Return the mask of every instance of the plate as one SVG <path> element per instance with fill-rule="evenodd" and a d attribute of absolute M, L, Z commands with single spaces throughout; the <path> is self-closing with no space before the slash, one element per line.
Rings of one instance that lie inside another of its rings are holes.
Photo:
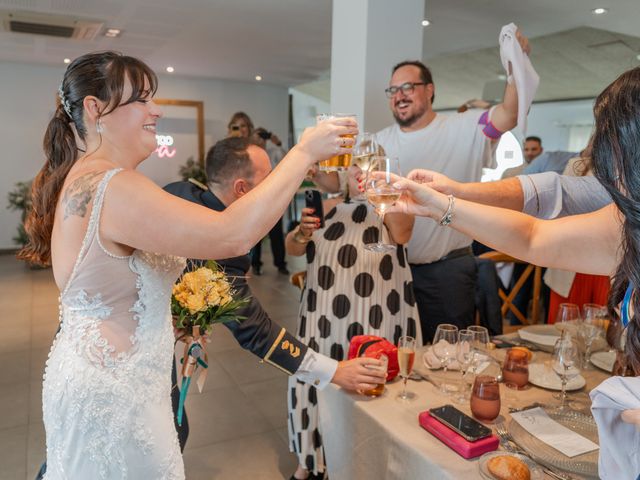
<path fill-rule="evenodd" d="M 599 450 L 590 452 L 570 458 L 533 436 L 515 421 L 511 420 L 508 426 L 508 430 L 517 444 L 541 464 L 590 477 L 598 478 L 598 458 Z M 555 413 L 551 410 L 544 409 L 548 415 L 554 420 L 599 445 L 597 427 L 593 417 L 570 411 L 566 413 Z"/>
<path fill-rule="evenodd" d="M 488 480 L 496 480 L 496 477 L 490 473 L 487 467 L 487 462 L 492 458 L 500 456 L 510 456 L 522 461 L 529 467 L 531 480 L 541 480 L 544 478 L 544 474 L 538 465 L 530 459 L 522 455 L 518 454 L 509 453 L 502 451 L 487 452 L 479 458 L 478 468 L 482 477 Z"/>
<path fill-rule="evenodd" d="M 590 356 L 590 362 L 595 366 L 607 372 L 612 373 L 616 358 L 616 351 L 602 351 L 594 353 Z"/>
<path fill-rule="evenodd" d="M 535 344 L 547 347 L 553 347 L 556 341 L 560 336 L 560 331 L 553 325 L 529 325 L 518 330 L 518 334 L 520 338 Z"/>
<path fill-rule="evenodd" d="M 562 388 L 560 377 L 549 367 L 543 364 L 537 363 L 529 364 L 529 382 L 534 385 L 547 389 L 560 391 Z M 582 375 L 579 375 L 569 380 L 566 386 L 566 391 L 578 390 L 586 385 L 586 381 Z"/>

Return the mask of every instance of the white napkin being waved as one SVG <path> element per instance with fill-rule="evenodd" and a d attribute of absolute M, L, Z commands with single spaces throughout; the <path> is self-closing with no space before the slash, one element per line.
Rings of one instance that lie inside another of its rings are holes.
<path fill-rule="evenodd" d="M 517 124 L 524 135 L 526 133 L 527 121 L 527 115 L 538 87 L 539 83 L 539 77 L 532 65 L 528 55 L 524 53 L 516 37 L 517 26 L 513 23 L 511 23 L 502 27 L 499 38 L 501 61 L 506 72 L 509 76 L 509 64 L 511 64 L 511 73 L 515 82 L 518 96 L 518 113 Z"/>
<path fill-rule="evenodd" d="M 590 393 L 592 404 L 591 409 L 598 428 L 600 449 L 599 464 L 599 477 L 605 480 L 613 479 L 617 480 L 628 479 L 636 479 L 640 473 L 640 430 L 635 425 L 624 422 L 620 417 L 623 410 L 640 408 L 640 377 L 611 377 L 603 382 Z"/>

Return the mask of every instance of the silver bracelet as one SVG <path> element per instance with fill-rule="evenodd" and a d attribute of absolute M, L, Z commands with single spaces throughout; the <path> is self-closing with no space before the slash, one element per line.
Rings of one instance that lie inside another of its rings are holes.
<path fill-rule="evenodd" d="M 448 206 L 446 211 L 440 220 L 439 223 L 440 226 L 447 226 L 452 223 L 453 216 L 453 212 L 455 204 L 455 199 L 453 195 L 448 195 Z"/>

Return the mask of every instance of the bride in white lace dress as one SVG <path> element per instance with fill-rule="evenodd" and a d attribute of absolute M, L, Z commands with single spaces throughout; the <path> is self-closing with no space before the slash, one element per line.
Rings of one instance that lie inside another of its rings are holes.
<path fill-rule="evenodd" d="M 19 256 L 34 263 L 51 264 L 60 292 L 60 328 L 48 358 L 43 387 L 43 416 L 46 430 L 47 462 L 46 479 L 183 479 L 184 469 L 173 422 L 170 398 L 170 375 L 173 358 L 173 334 L 169 306 L 171 287 L 183 268 L 185 258 L 226 258 L 246 253 L 280 217 L 309 167 L 316 161 L 346 150 L 353 142 L 339 136 L 357 131 L 353 121 L 328 121 L 308 131 L 269 178 L 221 213 L 169 195 L 134 169 L 156 149 L 155 124 L 161 113 L 152 100 L 157 80 L 152 71 L 140 61 L 110 51 L 81 56 L 68 66 L 59 92 L 60 102 L 44 137 L 47 162 L 33 182 L 33 210 L 25 225 L 31 240 Z M 83 142 L 80 157 L 73 130 Z"/>

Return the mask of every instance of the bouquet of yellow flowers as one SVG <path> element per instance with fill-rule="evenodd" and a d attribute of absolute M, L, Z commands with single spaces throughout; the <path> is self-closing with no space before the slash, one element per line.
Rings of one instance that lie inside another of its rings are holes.
<path fill-rule="evenodd" d="M 200 366 L 202 369 L 197 381 L 198 389 L 202 391 L 208 366 L 208 357 L 203 345 L 203 335 L 210 334 L 214 324 L 232 321 L 240 321 L 247 318 L 234 313 L 249 302 L 249 297 L 237 300 L 233 298 L 234 292 L 227 278 L 216 262 L 208 261 L 204 266 L 183 274 L 181 278 L 173 287 L 171 302 L 171 310 L 174 321 L 174 326 L 181 334 L 178 339 L 184 341 L 185 345 L 184 355 L 182 361 L 182 385 L 178 410 L 178 424 L 181 425 L 184 408 L 184 403 L 191 379 L 196 373 Z"/>

